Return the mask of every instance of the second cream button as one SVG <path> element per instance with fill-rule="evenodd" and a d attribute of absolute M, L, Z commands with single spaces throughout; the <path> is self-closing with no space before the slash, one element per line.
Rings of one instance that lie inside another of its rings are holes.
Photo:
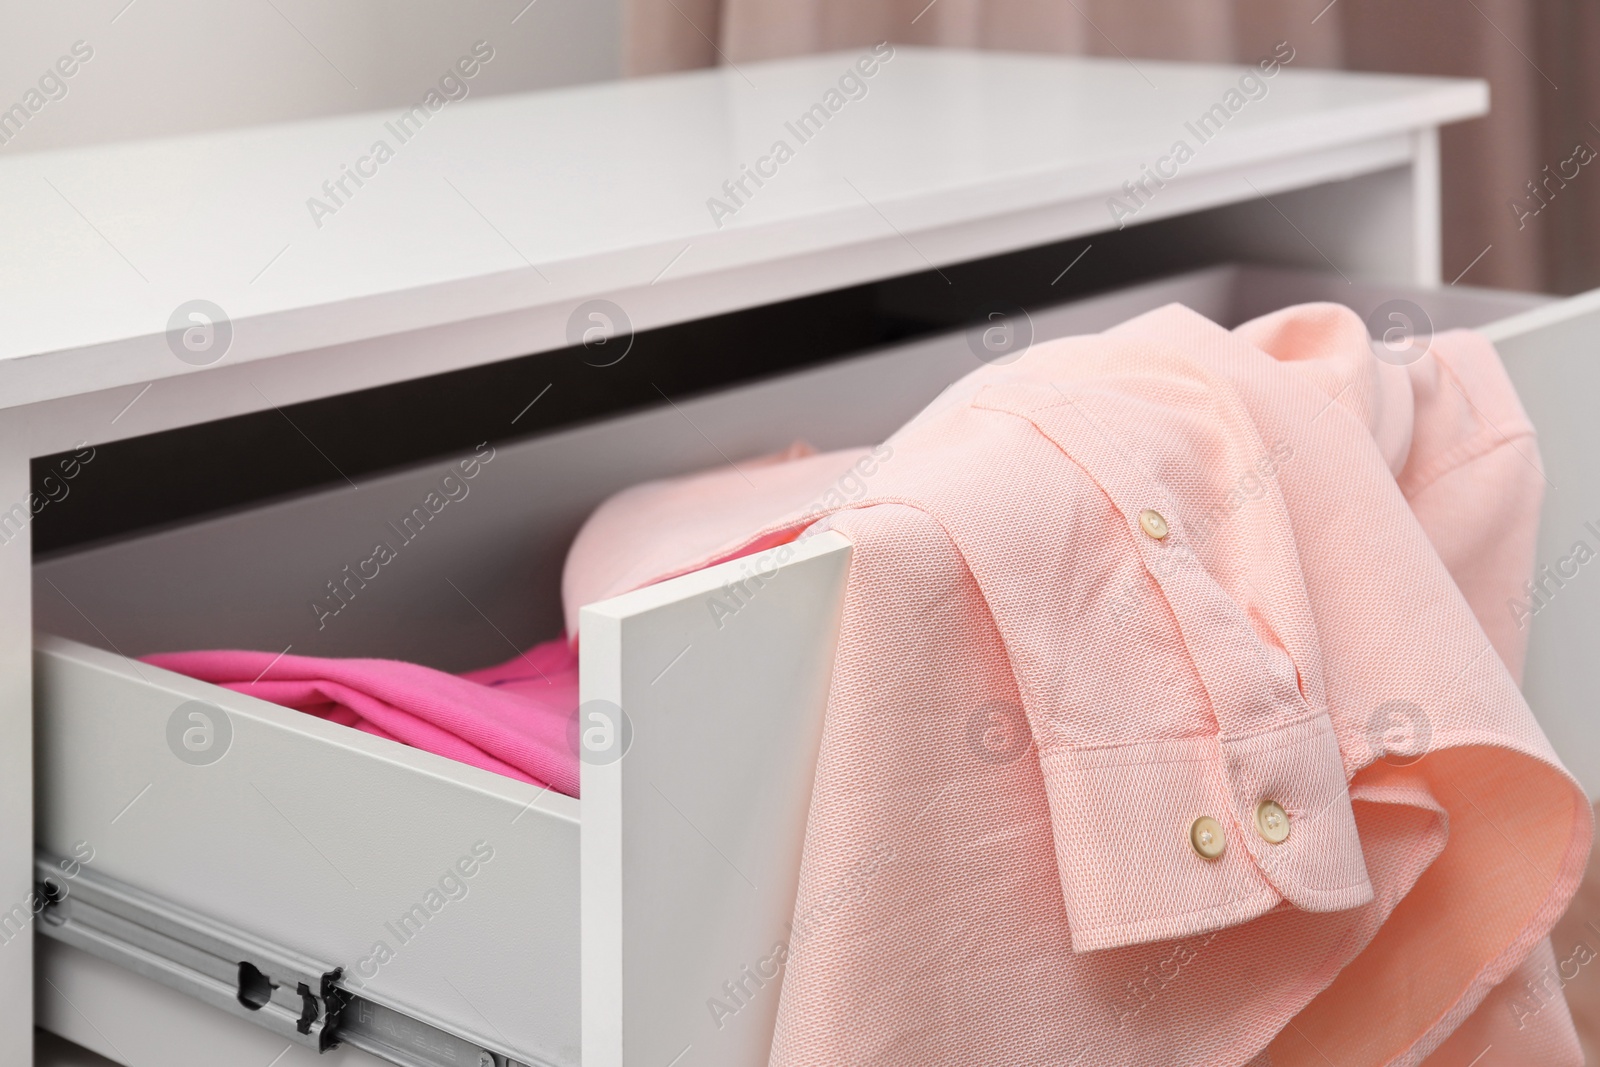
<path fill-rule="evenodd" d="M 1151 509 L 1145 509 L 1140 513 L 1139 520 L 1140 526 L 1147 535 L 1155 539 L 1164 539 L 1168 534 L 1169 530 L 1167 522 L 1161 514 Z"/>
<path fill-rule="evenodd" d="M 1256 811 L 1256 822 L 1258 831 L 1263 838 L 1270 843 L 1277 844 L 1286 840 L 1290 833 L 1290 823 L 1287 813 L 1278 803 L 1272 800 L 1262 800 Z"/>

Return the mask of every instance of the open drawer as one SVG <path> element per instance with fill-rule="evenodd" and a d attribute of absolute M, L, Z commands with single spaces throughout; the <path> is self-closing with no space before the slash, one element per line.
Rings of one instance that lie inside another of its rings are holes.
<path fill-rule="evenodd" d="M 631 484 L 782 448 L 799 437 L 825 449 L 881 440 L 976 362 L 964 335 L 921 341 L 643 413 L 498 448 L 469 487 L 331 620 L 307 606 L 437 484 L 454 460 L 44 560 L 35 567 L 38 849 L 52 860 L 77 857 L 81 890 L 41 922 L 41 977 L 63 995 L 40 997 L 41 1024 L 113 1058 L 140 1063 L 314 1062 L 324 1033 L 343 1042 L 324 1062 L 426 1064 L 741 1065 L 764 1062 L 783 976 L 751 980 L 749 968 L 786 942 L 850 546 L 835 534 L 809 539 L 736 620 L 719 629 L 706 599 L 738 574 L 737 563 L 692 574 L 584 609 L 581 637 L 581 701 L 613 710 L 626 748 L 584 760 L 579 801 L 139 663 L 132 657 L 173 649 L 243 647 L 312 655 L 385 656 L 456 671 L 491 664 L 560 631 L 560 563 L 583 517 L 606 496 Z M 1291 302 L 1336 298 L 1366 314 L 1387 298 L 1413 299 L 1439 327 L 1488 324 L 1539 427 L 1550 478 L 1540 562 L 1561 560 L 1600 511 L 1599 434 L 1586 410 L 1600 380 L 1587 340 L 1600 322 L 1600 294 L 1565 301 L 1463 290 L 1414 292 L 1277 269 L 1218 267 L 1034 313 L 1037 339 L 1095 330 L 1176 299 L 1227 325 Z M 1600 582 L 1573 580 L 1535 621 L 1527 691 L 1556 746 L 1592 793 L 1600 786 L 1600 741 L 1582 702 L 1599 684 Z M 102 889 L 259 954 L 239 961 L 214 953 L 177 975 L 114 908 L 96 911 Z M 327 992 L 308 982 L 312 1006 L 292 976 L 340 970 Z M 733 1015 L 707 1010 L 732 985 L 742 991 Z"/>

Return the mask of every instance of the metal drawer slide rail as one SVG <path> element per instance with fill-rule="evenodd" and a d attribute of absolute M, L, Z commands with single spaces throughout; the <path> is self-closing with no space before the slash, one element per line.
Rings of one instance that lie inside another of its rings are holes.
<path fill-rule="evenodd" d="M 343 968 L 299 954 L 173 904 L 70 861 L 61 861 L 41 853 L 35 858 L 39 897 L 46 901 L 37 928 L 43 934 L 156 981 L 321 1053 L 345 1043 L 404 1067 L 533 1067 L 343 987 Z M 75 876 L 63 875 L 69 867 L 78 867 Z"/>

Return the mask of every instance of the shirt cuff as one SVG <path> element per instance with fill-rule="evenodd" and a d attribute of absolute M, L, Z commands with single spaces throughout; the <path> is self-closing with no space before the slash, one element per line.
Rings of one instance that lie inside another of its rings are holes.
<path fill-rule="evenodd" d="M 1039 753 L 1051 809 L 1055 844 L 1074 951 L 1088 951 L 1193 935 L 1248 921 L 1286 902 L 1305 911 L 1323 912 L 1358 907 L 1373 899 L 1349 797 L 1342 758 L 1328 716 L 1321 714 L 1240 738 L 1209 736 L 1091 748 L 1047 747 Z M 1221 855 L 1207 859 L 1192 840 L 1191 829 L 1202 816 L 1214 819 L 1223 837 Z M 1269 837 L 1280 833 L 1261 810 L 1268 801 L 1276 804 L 1287 819 L 1288 834 L 1275 844 Z"/>

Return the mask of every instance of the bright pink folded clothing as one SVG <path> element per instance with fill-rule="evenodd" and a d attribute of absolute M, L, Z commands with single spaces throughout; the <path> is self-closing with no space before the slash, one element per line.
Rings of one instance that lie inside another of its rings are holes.
<path fill-rule="evenodd" d="M 504 775 L 577 797 L 579 761 L 567 738 L 578 703 L 578 664 L 576 650 L 562 637 L 538 645 L 500 665 L 456 675 L 415 664 L 390 660 L 318 658 L 251 651 L 215 650 L 164 653 L 143 657 L 147 663 Z"/>

